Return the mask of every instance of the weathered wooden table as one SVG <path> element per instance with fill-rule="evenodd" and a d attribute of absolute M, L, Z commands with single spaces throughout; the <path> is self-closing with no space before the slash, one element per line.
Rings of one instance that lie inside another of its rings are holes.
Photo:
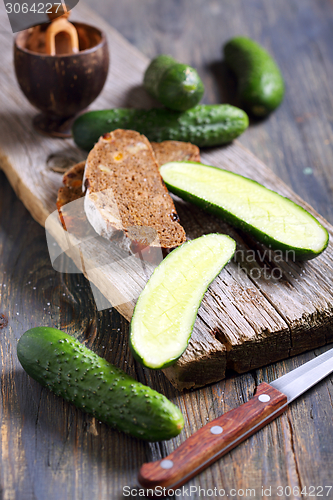
<path fill-rule="evenodd" d="M 225 381 L 192 392 L 180 393 L 174 389 L 162 373 L 145 370 L 133 360 L 128 347 L 128 323 L 115 310 L 98 312 L 95 307 L 89 283 L 82 275 L 62 275 L 52 270 L 45 240 L 45 231 L 34 221 L 13 192 L 4 175 L 0 172 L 0 316 L 1 395 L 0 418 L 0 500 L 122 499 L 125 485 L 135 489 L 137 472 L 143 462 L 157 459 L 169 453 L 187 437 L 207 422 L 250 398 L 259 382 L 271 380 L 323 352 L 328 346 L 243 375 L 230 374 Z M 253 123 L 240 141 L 267 164 L 304 199 L 333 224 L 332 182 L 333 146 L 333 103 L 331 85 L 333 78 L 333 2 L 328 0 L 281 0 L 275 3 L 264 0 L 188 0 L 94 1 L 88 0 L 89 4 L 136 46 L 150 58 L 164 51 L 199 68 L 206 87 L 205 103 L 226 102 L 237 104 L 233 80 L 221 62 L 221 49 L 225 40 L 239 33 L 250 36 L 267 46 L 280 65 L 286 81 L 286 97 L 281 107 L 267 120 Z M 63 328 L 70 333 L 81 331 L 79 338 L 103 356 L 140 380 L 165 394 L 180 406 L 186 419 L 185 429 L 177 439 L 159 444 L 140 442 L 100 424 L 51 394 L 25 375 L 16 358 L 16 342 L 26 329 L 42 324 Z M 234 498 L 305 498 L 318 495 L 333 499 L 333 490 L 324 487 L 332 486 L 333 440 L 332 376 L 292 404 L 287 413 L 248 440 L 188 484 L 180 498 L 208 498 L 210 487 Z"/>

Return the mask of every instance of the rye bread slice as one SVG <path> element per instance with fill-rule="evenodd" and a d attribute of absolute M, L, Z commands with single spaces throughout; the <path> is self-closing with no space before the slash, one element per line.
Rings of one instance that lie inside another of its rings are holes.
<path fill-rule="evenodd" d="M 82 189 L 83 178 L 85 166 L 85 160 L 71 167 L 71 169 L 67 171 L 63 178 L 63 184 L 65 185 L 58 189 L 58 194 L 56 204 L 59 214 L 62 225 L 65 230 L 70 230 L 69 226 L 75 225 L 75 221 L 71 222 L 71 218 L 66 211 L 66 205 L 79 199 L 85 195 Z"/>
<path fill-rule="evenodd" d="M 174 161 L 187 161 L 200 162 L 200 151 L 198 147 L 190 143 L 183 142 L 179 141 L 165 141 L 160 143 L 152 142 L 151 144 L 157 161 L 160 167 L 166 163 Z"/>
<path fill-rule="evenodd" d="M 63 185 L 58 191 L 58 195 L 56 203 L 58 210 L 65 205 L 85 195 L 82 189 L 82 185 L 85 166 L 85 160 L 75 165 L 68 170 L 63 177 Z"/>
<path fill-rule="evenodd" d="M 63 228 L 66 230 L 72 228 L 66 226 L 74 226 L 77 221 L 71 221 L 71 217 L 66 211 L 66 205 L 84 196 L 85 194 L 82 189 L 83 178 L 85 167 L 85 160 L 79 164 L 75 165 L 68 170 L 63 177 L 63 185 L 59 190 L 56 204 L 58 209 Z M 151 143 L 157 162 L 160 166 L 171 161 L 195 161 L 200 162 L 200 151 L 198 147 L 192 144 L 179 141 L 166 141 L 159 143 L 153 142 Z"/>
<path fill-rule="evenodd" d="M 159 166 L 172 161 L 191 161 L 200 162 L 200 151 L 198 147 L 192 144 L 179 141 L 166 141 L 159 143 L 153 142 L 151 143 L 157 162 Z M 84 196 L 85 194 L 82 189 L 82 185 L 85 166 L 85 160 L 75 165 L 68 170 L 63 177 L 63 186 L 58 190 L 57 207 L 59 211 L 63 206 Z"/>
<path fill-rule="evenodd" d="M 133 240 L 140 239 L 140 232 L 147 235 L 149 245 L 164 248 L 173 248 L 183 243 L 186 239 L 185 231 L 179 223 L 175 207 L 159 172 L 159 168 L 151 145 L 147 138 L 135 131 L 118 129 L 101 137 L 98 142 L 88 155 L 83 182 L 86 189 L 84 204 L 86 214 L 89 221 L 97 233 L 108 239 L 112 238 L 115 232 L 122 230 Z"/>

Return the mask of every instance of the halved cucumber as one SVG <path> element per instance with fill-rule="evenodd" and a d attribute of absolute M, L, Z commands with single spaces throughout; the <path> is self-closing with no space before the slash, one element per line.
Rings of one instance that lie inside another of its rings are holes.
<path fill-rule="evenodd" d="M 166 367 L 172 364 L 179 358 L 186 348 L 191 335 L 197 312 L 204 294 L 209 285 L 233 256 L 236 244 L 229 236 L 218 234 L 209 234 L 187 242 L 170 253 L 155 270 L 138 299 L 130 325 L 130 343 L 134 355 L 141 363 L 150 368 L 157 369 Z"/>
<path fill-rule="evenodd" d="M 162 166 L 160 170 L 163 179 L 169 190 L 184 199 L 195 204 L 213 214 L 219 216 L 231 224 L 253 235 L 260 241 L 273 248 L 283 251 L 288 250 L 288 258 L 303 259 L 310 259 L 316 257 L 327 247 L 329 236 L 327 231 L 315 218 L 299 205 L 254 181 L 242 176 L 219 168 L 191 162 L 171 162 Z"/>

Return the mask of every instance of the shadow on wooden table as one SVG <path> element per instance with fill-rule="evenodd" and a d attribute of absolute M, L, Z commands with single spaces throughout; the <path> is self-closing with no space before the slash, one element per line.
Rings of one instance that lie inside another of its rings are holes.
<path fill-rule="evenodd" d="M 108 469 L 116 470 L 130 469 L 137 470 L 139 463 L 128 458 L 128 450 L 132 449 L 134 458 L 141 445 L 141 456 L 148 444 L 117 431 L 98 421 L 93 417 L 82 412 L 41 386 L 33 380 L 22 369 L 14 372 L 5 372 L 1 378 L 1 385 L 5 394 L 4 413 L 5 429 L 7 425 L 7 435 L 10 436 L 10 427 L 21 426 L 21 442 L 18 450 L 20 458 L 24 457 L 27 462 L 34 460 L 36 456 L 47 462 L 54 473 L 75 462 L 77 456 L 88 458 L 90 467 L 104 463 Z M 119 451 L 123 449 L 127 449 L 127 459 Z"/>
<path fill-rule="evenodd" d="M 207 65 L 207 69 L 211 72 L 214 78 L 216 85 L 217 94 L 219 97 L 219 103 L 227 103 L 240 108 L 240 103 L 237 97 L 237 83 L 235 75 L 231 72 L 223 60 L 219 60 L 213 61 Z"/>
<path fill-rule="evenodd" d="M 220 98 L 218 102 L 232 105 L 237 107 L 243 109 L 243 107 L 238 97 L 237 92 L 237 81 L 236 77 L 223 60 L 217 60 L 207 65 L 207 69 L 211 72 L 215 80 L 216 93 Z M 260 124 L 268 118 L 266 117 L 257 117 L 249 115 L 250 126 L 255 126 Z"/>
<path fill-rule="evenodd" d="M 163 106 L 156 100 L 150 96 L 146 90 L 143 85 L 139 85 L 133 86 L 124 94 L 122 101 L 118 107 L 125 107 L 141 109 L 159 108 Z"/>

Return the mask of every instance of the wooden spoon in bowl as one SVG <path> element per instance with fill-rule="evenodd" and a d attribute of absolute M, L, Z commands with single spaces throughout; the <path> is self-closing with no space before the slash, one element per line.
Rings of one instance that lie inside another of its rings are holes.
<path fill-rule="evenodd" d="M 79 53 L 79 40 L 77 31 L 73 24 L 68 21 L 69 13 L 65 5 L 63 5 L 63 9 L 59 13 L 55 11 L 55 6 L 48 15 L 52 22 L 45 32 L 45 53 L 52 56 Z"/>

